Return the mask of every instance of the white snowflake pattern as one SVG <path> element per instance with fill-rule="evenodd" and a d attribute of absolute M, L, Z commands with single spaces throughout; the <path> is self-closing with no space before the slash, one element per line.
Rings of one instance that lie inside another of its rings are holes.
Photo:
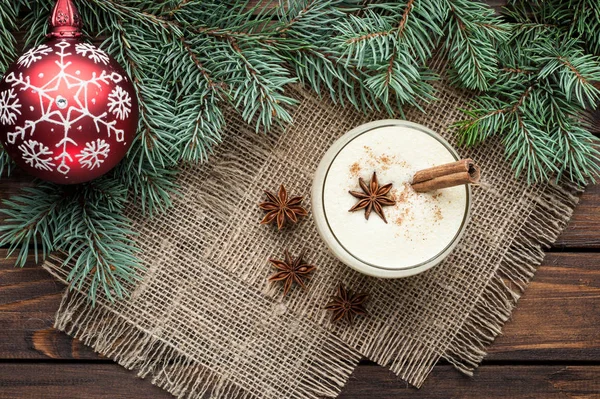
<path fill-rule="evenodd" d="M 106 66 L 109 62 L 109 56 L 102 50 L 90 44 L 86 43 L 77 43 L 76 46 L 76 52 L 80 55 L 88 58 L 92 60 L 96 63 L 102 62 Z"/>
<path fill-rule="evenodd" d="M 42 59 L 46 55 L 52 53 L 52 48 L 44 44 L 39 46 L 31 49 L 24 53 L 17 61 L 19 66 L 30 67 L 34 63 Z"/>
<path fill-rule="evenodd" d="M 60 41 L 55 44 L 59 58 L 55 63 L 59 68 L 59 72 L 48 82 L 41 87 L 33 85 L 29 76 L 25 76 L 21 73 L 12 72 L 5 77 L 5 81 L 14 87 L 18 87 L 22 91 L 30 91 L 38 96 L 41 115 L 37 120 L 28 120 L 24 122 L 24 126 L 17 126 L 15 131 L 7 133 L 7 140 L 10 144 L 14 144 L 18 138 L 24 140 L 26 135 L 34 135 L 37 125 L 44 122 L 54 124 L 61 128 L 63 137 L 55 146 L 60 149 L 60 153 L 53 159 L 60 162 L 56 170 L 65 175 L 69 174 L 70 168 L 67 164 L 74 161 L 68 148 L 79 144 L 68 135 L 72 126 L 86 118 L 92 118 L 98 134 L 104 128 L 109 138 L 113 133 L 118 142 L 124 142 L 124 131 L 115 127 L 117 120 L 107 121 L 108 110 L 96 116 L 89 110 L 88 101 L 94 101 L 89 99 L 88 92 L 102 88 L 102 84 L 107 85 L 111 82 L 118 85 L 124 78 L 116 72 L 109 73 L 102 71 L 99 76 L 94 72 L 90 79 L 84 80 L 66 71 L 72 65 L 68 58 L 73 54 L 66 50 L 72 45 L 66 41 Z M 70 99 L 56 94 L 66 87 L 69 91 L 74 89 L 75 93 Z M 66 115 L 61 111 L 66 109 Z"/>
<path fill-rule="evenodd" d="M 21 106 L 17 95 L 12 88 L 10 90 L 6 90 L 0 93 L 0 122 L 4 125 L 12 125 L 16 122 L 17 118 L 17 114 L 21 114 L 20 110 Z"/>
<path fill-rule="evenodd" d="M 105 160 L 108 156 L 110 151 L 110 145 L 103 140 L 97 139 L 98 140 L 86 143 L 86 147 L 76 156 L 79 160 L 79 163 L 85 167 L 91 170 L 100 166 Z"/>
<path fill-rule="evenodd" d="M 51 171 L 55 165 L 52 158 L 53 152 L 46 146 L 44 144 L 34 140 L 27 140 L 17 147 L 21 151 L 23 160 L 30 166 L 42 170 Z"/>
<path fill-rule="evenodd" d="M 108 101 L 109 111 L 113 113 L 117 117 L 122 120 L 127 119 L 131 110 L 132 103 L 131 98 L 128 92 L 124 90 L 121 86 L 116 86 L 113 90 L 108 97 Z"/>

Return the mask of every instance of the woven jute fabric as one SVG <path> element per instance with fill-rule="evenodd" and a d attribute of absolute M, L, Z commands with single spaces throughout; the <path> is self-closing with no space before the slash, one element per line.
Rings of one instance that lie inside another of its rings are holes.
<path fill-rule="evenodd" d="M 129 210 L 147 271 L 129 299 L 110 304 L 102 295 L 94 308 L 86 301 L 85 288 L 66 293 L 56 317 L 56 327 L 78 338 L 95 349 L 179 397 L 210 398 L 309 398 L 336 397 L 363 355 L 388 368 L 414 386 L 420 387 L 437 361 L 442 357 L 469 375 L 485 355 L 485 347 L 497 336 L 544 255 L 543 248 L 551 244 L 566 224 L 577 201 L 578 189 L 565 183 L 530 186 L 514 178 L 500 141 L 493 139 L 471 150 L 459 147 L 450 127 L 460 117 L 469 97 L 441 81 L 437 85 L 439 100 L 424 107 L 426 111 L 408 110 L 404 118 L 427 126 L 457 145 L 461 156 L 474 159 L 483 169 L 482 185 L 473 188 L 472 218 L 462 242 L 442 264 L 416 277 L 392 280 L 377 279 L 357 273 L 334 258 L 319 237 L 311 216 L 284 231 L 258 224 L 264 214 L 256 205 L 264 199 L 263 189 L 276 190 L 282 182 L 292 194 L 309 196 L 313 175 L 323 154 L 338 137 L 362 123 L 388 117 L 384 115 L 366 115 L 332 103 L 299 86 L 290 88 L 299 101 L 292 124 L 265 135 L 253 132 L 235 113 L 228 116 L 225 141 L 205 164 L 184 167 L 179 178 L 181 195 L 167 214 L 150 219 L 134 206 Z M 306 248 L 308 261 L 318 267 L 306 290 L 294 289 L 283 299 L 281 287 L 268 285 L 266 278 L 274 272 L 267 258 L 280 257 L 286 248 L 295 254 Z M 352 326 L 332 324 L 324 308 L 339 281 L 356 291 L 370 292 L 369 317 L 358 318 Z M 63 281 L 68 271 L 53 258 L 44 266 Z"/>

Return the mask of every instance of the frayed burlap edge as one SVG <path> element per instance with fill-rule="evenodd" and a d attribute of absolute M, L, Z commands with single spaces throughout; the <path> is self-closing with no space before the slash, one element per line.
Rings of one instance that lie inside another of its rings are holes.
<path fill-rule="evenodd" d="M 524 223 L 510 248 L 507 251 L 496 273 L 491 280 L 457 335 L 442 356 L 458 370 L 467 375 L 472 376 L 474 371 L 487 355 L 486 349 L 502 332 L 502 328 L 509 319 L 522 293 L 533 278 L 538 266 L 542 263 L 545 256 L 544 250 L 553 244 L 569 222 L 583 188 L 562 181 L 560 186 L 550 183 L 537 199 L 537 203 L 528 220 Z"/>

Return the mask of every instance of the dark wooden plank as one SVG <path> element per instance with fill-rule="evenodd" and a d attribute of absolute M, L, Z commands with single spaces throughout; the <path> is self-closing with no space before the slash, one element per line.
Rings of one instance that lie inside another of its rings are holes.
<path fill-rule="evenodd" d="M 459 374 L 450 366 L 437 366 L 420 391 L 408 386 L 388 370 L 375 366 L 361 366 L 357 368 L 339 398 L 341 399 L 388 398 L 400 399 L 405 398 L 421 398 L 499 399 L 532 398 L 548 399 L 585 398 L 600 398 L 600 366 L 487 366 L 480 367 L 472 379 Z"/>
<path fill-rule="evenodd" d="M 472 379 L 461 375 L 450 366 L 437 366 L 421 391 L 408 386 L 388 370 L 374 365 L 361 365 L 355 371 L 340 395 L 340 399 L 426 398 L 497 399 L 532 398 L 554 399 L 577 398 L 598 398 L 600 394 L 600 366 L 482 366 Z M 47 399 L 84 398 L 134 399 L 139 398 L 173 398 L 169 394 L 154 386 L 148 381 L 142 381 L 132 373 L 115 364 L 54 364 L 50 363 L 16 364 L 0 364 L 0 398 L 43 398 Z"/>
<path fill-rule="evenodd" d="M 504 327 L 503 334 L 490 346 L 488 360 L 577 360 L 600 361 L 600 267 L 600 254 L 590 253 L 553 253 L 547 255 L 543 264 L 520 300 L 511 320 Z"/>
<path fill-rule="evenodd" d="M 489 360 L 545 360 L 600 361 L 600 283 L 600 254 L 586 253 L 554 253 L 549 255 L 521 300 L 512 320 L 505 326 L 504 333 L 490 348 Z M 11 265 L 12 259 L 4 260 L 7 251 L 0 249 L 0 293 L 0 359 L 42 359 L 46 358 L 65 359 L 99 359 L 98 355 L 77 341 L 51 328 L 55 311 L 58 307 L 63 286 L 55 282 L 45 271 L 31 263 L 24 269 L 14 269 Z"/>
<path fill-rule="evenodd" d="M 127 370 L 116 364 L 55 364 L 51 363 L 31 364 L 21 364 L 5 363 L 0 365 L 0 399 L 29 398 L 60 399 L 68 398 L 73 399 L 80 398 L 84 399 L 95 398 L 117 399 L 140 398 L 157 398 L 173 399 L 172 395 L 153 385 L 148 381 L 138 379 L 133 372 Z"/>
<path fill-rule="evenodd" d="M 567 250 L 570 248 L 600 249 L 600 185 L 590 185 L 581 197 L 570 222 L 567 227 L 559 237 L 554 245 L 555 248 L 559 248 Z"/>
<path fill-rule="evenodd" d="M 65 286 L 54 279 L 32 260 L 22 269 L 13 267 L 14 257 L 6 258 L 7 250 L 0 249 L 0 332 L 0 359 L 101 359 L 91 349 L 80 342 L 52 328 L 55 313 L 58 308 Z"/>

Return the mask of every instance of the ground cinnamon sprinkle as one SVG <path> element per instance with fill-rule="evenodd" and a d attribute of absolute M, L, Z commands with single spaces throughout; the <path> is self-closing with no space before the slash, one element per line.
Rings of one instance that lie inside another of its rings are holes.
<path fill-rule="evenodd" d="M 361 169 L 359 162 L 355 162 L 355 163 L 351 165 L 350 169 L 350 173 L 353 177 L 357 177 L 360 175 Z"/>
<path fill-rule="evenodd" d="M 391 191 L 391 196 L 396 202 L 396 207 L 400 204 L 401 204 L 407 201 L 408 197 L 410 194 L 410 184 L 408 183 L 404 183 L 403 185 L 403 189 L 401 192 L 400 189 L 394 188 Z"/>
<path fill-rule="evenodd" d="M 392 198 L 396 201 L 395 208 L 401 212 L 394 219 L 393 223 L 399 226 L 405 221 L 409 219 L 414 219 L 411 208 L 404 205 L 408 202 L 409 198 L 414 192 L 411 193 L 411 188 L 409 183 L 404 183 L 402 188 L 393 188 L 390 194 Z"/>
<path fill-rule="evenodd" d="M 434 208 L 434 217 L 435 221 L 439 221 L 443 219 L 443 215 L 441 209 L 437 204 Z"/>
<path fill-rule="evenodd" d="M 382 170 L 388 170 L 392 165 L 397 164 L 402 166 L 406 166 L 406 161 L 399 161 L 395 155 L 384 154 L 377 156 L 374 152 L 371 147 L 367 146 L 363 146 L 366 154 L 367 158 L 365 162 L 370 166 L 375 167 Z"/>
<path fill-rule="evenodd" d="M 377 158 L 377 161 L 381 164 L 381 168 L 382 170 L 386 170 L 390 168 L 391 164 L 393 163 L 393 159 L 387 155 L 384 154 Z"/>
<path fill-rule="evenodd" d="M 395 224 L 399 226 L 400 225 L 408 218 L 410 212 L 410 208 L 406 208 L 395 218 L 394 223 Z"/>

